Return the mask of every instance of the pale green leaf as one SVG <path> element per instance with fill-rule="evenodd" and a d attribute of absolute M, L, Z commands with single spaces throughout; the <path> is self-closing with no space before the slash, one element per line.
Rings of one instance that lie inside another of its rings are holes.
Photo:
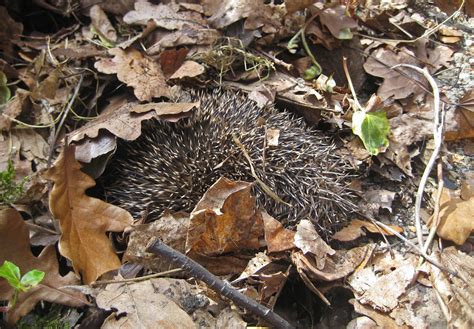
<path fill-rule="evenodd" d="M 361 138 L 365 147 L 370 154 L 375 155 L 386 150 L 389 144 L 388 137 L 390 130 L 390 125 L 385 112 L 381 111 L 377 112 L 371 112 L 367 113 L 362 111 L 358 111 L 353 114 L 352 121 L 352 127 L 353 133 Z"/>
<path fill-rule="evenodd" d="M 6 279 L 10 286 L 14 288 L 15 289 L 19 289 L 21 285 L 20 282 L 20 270 L 18 266 L 11 262 L 7 261 L 5 261 L 3 265 L 0 268 L 0 277 Z"/>
<path fill-rule="evenodd" d="M 34 269 L 25 274 L 21 279 L 22 291 L 25 291 L 35 286 L 40 283 L 43 279 L 46 273 L 41 271 Z"/>

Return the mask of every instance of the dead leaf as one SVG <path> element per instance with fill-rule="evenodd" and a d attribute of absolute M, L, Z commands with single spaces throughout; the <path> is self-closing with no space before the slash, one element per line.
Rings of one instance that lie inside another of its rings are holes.
<path fill-rule="evenodd" d="M 348 279 L 348 283 L 354 292 L 358 301 L 365 305 L 369 305 L 376 310 L 387 312 L 392 310 L 398 305 L 400 296 L 404 294 L 415 273 L 415 266 L 411 262 L 407 261 L 388 274 L 377 276 L 373 268 L 369 267 L 355 273 Z"/>
<path fill-rule="evenodd" d="M 440 223 L 437 229 L 437 234 L 443 238 L 454 242 L 459 245 L 462 245 L 469 237 L 474 230 L 474 223 L 473 219 L 474 209 L 474 195 L 470 194 L 465 200 L 461 199 L 459 195 L 459 191 L 455 191 L 444 188 L 443 189 L 440 201 Z"/>
<path fill-rule="evenodd" d="M 411 95 L 424 95 L 424 91 L 418 84 L 424 85 L 425 81 L 416 71 L 406 68 L 391 69 L 392 66 L 402 63 L 418 66 L 418 62 L 415 54 L 406 48 L 402 48 L 397 53 L 387 48 L 379 48 L 374 51 L 363 66 L 367 73 L 375 76 L 385 78 L 378 90 L 377 95 L 385 100 L 391 97 L 395 99 L 403 99 Z"/>
<path fill-rule="evenodd" d="M 294 240 L 295 236 L 295 232 L 287 229 L 283 227 L 283 225 L 267 213 L 262 211 L 262 216 L 264 225 L 265 235 L 265 239 L 267 246 L 268 253 L 279 252 L 295 248 Z"/>
<path fill-rule="evenodd" d="M 117 42 L 117 33 L 110 21 L 105 13 L 99 5 L 93 5 L 90 9 L 89 15 L 90 13 L 91 22 L 95 29 L 104 37 L 108 40 L 113 42 Z"/>
<path fill-rule="evenodd" d="M 135 10 L 128 12 L 123 18 L 124 22 L 128 24 L 137 24 L 146 26 L 149 20 L 154 20 L 155 24 L 160 27 L 169 30 L 180 30 L 187 26 L 196 29 L 202 28 L 203 26 L 207 25 L 201 14 L 194 11 L 179 11 L 179 4 L 173 3 L 155 5 L 147 1 L 139 1 L 134 3 Z"/>
<path fill-rule="evenodd" d="M 11 119 L 15 119 L 21 114 L 24 109 L 28 108 L 30 104 L 29 97 L 30 93 L 28 91 L 18 88 L 13 98 L 9 100 L 0 114 L 0 130 L 9 130 L 11 126 Z"/>
<path fill-rule="evenodd" d="M 449 310 L 450 317 L 449 322 L 450 327 L 457 328 L 472 328 L 474 324 L 474 310 L 471 302 L 474 295 L 474 288 L 472 284 L 473 280 L 474 266 L 474 258 L 458 250 L 454 247 L 449 247 L 440 252 L 436 251 L 435 254 L 436 259 L 447 268 L 456 270 L 458 276 L 449 276 L 438 268 L 430 264 L 430 279 L 434 287 L 437 291 L 440 297 Z"/>
<path fill-rule="evenodd" d="M 210 256 L 235 251 L 239 251 L 247 249 L 257 249 L 261 247 L 260 240 L 264 233 L 262 217 L 256 206 L 255 198 L 251 194 L 251 184 L 246 182 L 239 181 L 235 182 L 222 177 L 210 187 L 191 213 L 191 217 L 186 244 L 186 253 L 191 252 Z"/>
<path fill-rule="evenodd" d="M 44 249 L 38 257 L 33 256 L 30 248 L 29 233 L 28 228 L 18 212 L 13 208 L 0 210 L 0 258 L 1 265 L 6 260 L 13 262 L 19 267 L 22 275 L 35 268 L 46 273 L 42 283 L 26 292 L 20 292 L 16 306 L 8 312 L 8 319 L 10 323 L 15 323 L 23 316 L 30 312 L 38 302 L 43 301 L 62 304 L 74 307 L 81 307 L 87 304 L 87 299 L 81 293 L 62 287 L 70 285 L 75 285 L 81 283 L 71 271 L 64 277 L 60 275 L 56 252 L 54 245 L 49 246 Z M 0 300 L 9 300 L 13 294 L 13 290 L 8 283 L 4 279 L 0 278 Z"/>
<path fill-rule="evenodd" d="M 14 51 L 14 46 L 12 40 L 19 39 L 23 31 L 23 25 L 13 20 L 9 15 L 6 7 L 2 6 L 0 8 L 0 50 L 6 58 L 16 58 Z"/>
<path fill-rule="evenodd" d="M 136 140 L 141 134 L 141 122 L 152 118 L 156 116 L 155 112 L 151 111 L 146 112 L 139 115 L 132 115 L 131 111 L 137 103 L 127 103 L 117 108 L 110 108 L 110 111 L 105 111 L 95 119 L 88 122 L 88 123 L 72 132 L 70 136 L 71 141 L 77 142 L 83 140 L 86 136 L 90 138 L 95 138 L 99 136 L 100 129 L 105 129 L 114 135 L 125 140 Z"/>
<path fill-rule="evenodd" d="M 297 226 L 297 230 L 294 238 L 294 242 L 295 246 L 302 250 L 304 254 L 311 253 L 315 256 L 316 262 L 316 267 L 320 269 L 324 268 L 326 260 L 329 255 L 334 255 L 336 251 L 329 246 L 318 234 L 315 229 L 313 224 L 308 220 L 301 220 Z"/>
<path fill-rule="evenodd" d="M 332 255 L 327 257 L 324 268 L 317 269 L 314 259 L 308 255 L 304 255 L 300 252 L 292 254 L 292 259 L 299 271 L 302 270 L 310 277 L 314 280 L 321 280 L 330 282 L 342 279 L 352 273 L 363 263 L 365 259 L 370 258 L 370 257 L 375 247 L 372 243 L 364 246 L 355 248 L 348 250 L 338 250 Z"/>
<path fill-rule="evenodd" d="M 171 79 L 176 79 L 191 78 L 196 77 L 204 73 L 205 71 L 205 67 L 198 63 L 193 61 L 185 61 L 176 71 L 170 78 Z"/>
<path fill-rule="evenodd" d="M 154 97 L 170 97 L 171 95 L 169 88 L 166 83 L 165 78 L 158 63 L 143 54 L 137 50 L 132 48 L 125 50 L 118 48 L 109 49 L 109 54 L 115 56 L 112 58 L 104 58 L 96 62 L 94 66 L 98 71 L 107 74 L 117 74 L 118 79 L 134 89 L 135 96 L 141 101 L 150 101 Z"/>
<path fill-rule="evenodd" d="M 123 260 L 125 262 L 130 262 L 140 264 L 156 272 L 166 271 L 171 269 L 170 265 L 152 254 L 145 252 L 148 242 L 152 237 L 158 238 L 177 251 L 184 252 L 186 241 L 186 236 L 189 224 L 189 214 L 183 212 L 175 213 L 166 212 L 160 219 L 148 224 L 143 224 L 134 226 L 129 238 L 128 245 Z"/>
<path fill-rule="evenodd" d="M 150 46 L 147 50 L 147 54 L 151 56 L 160 54 L 165 48 L 174 48 L 180 46 L 189 46 L 193 45 L 204 46 L 208 46 L 214 44 L 221 36 L 220 32 L 214 29 L 204 28 L 197 29 L 186 26 L 184 28 L 173 32 L 167 33 L 160 38 L 157 42 Z M 207 51 L 208 47 L 203 47 L 199 52 Z"/>
<path fill-rule="evenodd" d="M 221 1 L 211 0 L 204 3 L 205 14 L 209 16 L 208 22 L 215 28 L 221 29 L 227 26 L 251 15 L 252 13 L 259 12 L 261 7 L 265 5 L 262 0 L 229 0 Z"/>
<path fill-rule="evenodd" d="M 161 293 L 157 292 L 154 283 L 154 279 L 130 284 L 108 284 L 105 289 L 98 294 L 96 298 L 97 305 L 101 308 L 107 310 L 113 310 L 113 313 L 106 319 L 101 328 L 145 328 L 143 329 L 151 328 L 196 328 L 190 316 L 174 302 Z"/>
<path fill-rule="evenodd" d="M 339 231 L 333 235 L 333 238 L 339 241 L 352 241 L 360 237 L 366 235 L 362 229 L 364 226 L 367 230 L 372 233 L 382 233 L 390 236 L 394 234 L 388 231 L 387 231 L 381 227 L 378 227 L 374 224 L 370 222 L 354 219 L 348 226 Z M 399 233 L 403 233 L 403 228 L 397 226 L 391 225 L 387 225 L 395 231 Z"/>
<path fill-rule="evenodd" d="M 378 326 L 377 328 L 400 328 L 395 321 L 387 315 L 377 311 L 368 306 L 366 306 L 360 303 L 355 299 L 353 299 L 349 302 L 354 305 L 354 310 L 358 313 L 366 315 L 372 319 L 376 322 Z"/>
<path fill-rule="evenodd" d="M 347 6 L 339 5 L 331 8 L 327 8 L 320 13 L 320 19 L 321 23 L 327 27 L 333 36 L 339 39 L 351 39 L 353 34 L 349 31 L 358 27 L 357 22 L 352 18 L 346 15 Z"/>
<path fill-rule="evenodd" d="M 392 212 L 391 206 L 396 194 L 396 193 L 391 191 L 385 190 L 369 190 L 371 191 L 366 191 L 364 194 L 364 199 L 371 204 L 375 205 L 379 208 L 383 208 L 388 210 Z"/>
<path fill-rule="evenodd" d="M 168 78 L 175 73 L 178 68 L 183 64 L 189 51 L 187 48 L 182 48 L 178 49 L 170 49 L 163 51 L 160 55 L 160 59 L 159 59 L 162 70 L 164 75 Z"/>
<path fill-rule="evenodd" d="M 474 138 L 474 89 L 470 89 L 460 100 L 459 103 L 459 107 L 455 113 L 455 120 L 457 124 L 456 129 L 448 129 L 445 133 L 445 139 L 449 141 L 470 138 Z"/>
<path fill-rule="evenodd" d="M 62 235 L 59 244 L 59 249 L 61 254 L 71 260 L 74 270 L 81 275 L 85 283 L 90 283 L 106 272 L 119 268 L 121 263 L 110 241 L 107 237 L 106 232 L 121 232 L 132 223 L 133 219 L 129 213 L 119 207 L 108 204 L 101 200 L 90 197 L 85 194 L 86 190 L 95 185 L 94 180 L 80 171 L 81 166 L 75 159 L 75 146 L 68 146 L 60 155 L 54 166 L 46 172 L 45 177 L 54 182 L 49 201 L 51 212 L 59 220 Z"/>

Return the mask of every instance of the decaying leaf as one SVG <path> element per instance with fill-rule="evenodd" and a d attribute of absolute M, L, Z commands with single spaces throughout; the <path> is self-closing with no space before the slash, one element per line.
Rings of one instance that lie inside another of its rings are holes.
<path fill-rule="evenodd" d="M 84 191 L 95 185 L 95 181 L 80 170 L 81 166 L 75 159 L 75 146 L 69 146 L 63 151 L 53 167 L 46 172 L 45 177 L 54 182 L 49 201 L 52 214 L 59 220 L 62 234 L 59 244 L 59 249 L 61 254 L 71 260 L 74 270 L 83 277 L 84 282 L 90 283 L 106 272 L 119 268 L 121 263 L 113 248 L 111 242 L 107 237 L 106 232 L 121 232 L 132 223 L 133 219 L 129 213 L 119 207 L 108 204 L 104 201 L 87 196 Z"/>
<path fill-rule="evenodd" d="M 333 36 L 339 39 L 351 39 L 353 35 L 352 34 L 351 29 L 355 29 L 358 25 L 356 21 L 352 18 L 346 15 L 347 7 L 342 5 L 325 9 L 321 12 L 320 17 L 321 23 L 327 27 Z"/>
<path fill-rule="evenodd" d="M 105 13 L 99 5 L 93 5 L 90 9 L 90 14 L 91 22 L 96 31 L 100 33 L 100 37 L 105 38 L 110 42 L 117 42 L 117 33 L 110 21 Z"/>
<path fill-rule="evenodd" d="M 440 201 L 440 223 L 437 229 L 437 234 L 443 238 L 454 242 L 459 245 L 462 245 L 474 231 L 474 222 L 473 218 L 474 210 L 474 196 L 472 192 L 464 196 L 464 199 L 459 196 L 459 191 L 455 191 L 444 188 L 443 189 Z"/>
<path fill-rule="evenodd" d="M 295 248 L 294 240 L 295 236 L 295 232 L 284 228 L 282 224 L 267 213 L 262 211 L 262 216 L 264 225 L 265 235 L 265 239 L 267 246 L 268 253 L 279 252 Z"/>
<path fill-rule="evenodd" d="M 113 284 L 107 285 L 105 289 L 99 293 L 96 299 L 97 305 L 102 309 L 114 311 L 105 321 L 101 328 L 144 328 L 148 329 L 157 328 L 196 328 L 192 318 L 173 301 L 161 293 L 157 292 L 154 286 L 154 280 L 148 280 L 131 284 Z"/>
<path fill-rule="evenodd" d="M 297 226 L 297 230 L 294 238 L 294 242 L 295 246 L 299 248 L 304 254 L 309 253 L 314 254 L 316 261 L 316 267 L 320 269 L 324 268 L 326 260 L 329 255 L 334 255 L 336 251 L 329 246 L 319 235 L 316 231 L 312 223 L 308 220 L 301 220 Z"/>
<path fill-rule="evenodd" d="M 54 245 L 49 246 L 44 249 L 38 257 L 33 256 L 30 248 L 29 233 L 28 228 L 18 212 L 13 208 L 0 210 L 0 264 L 7 260 L 17 265 L 20 269 L 21 275 L 31 270 L 36 269 L 45 272 L 45 277 L 41 283 L 26 292 L 20 292 L 16 306 L 8 312 L 8 322 L 14 323 L 33 309 L 38 302 L 43 301 L 62 304 L 74 307 L 80 307 L 87 304 L 87 299 L 80 293 L 71 289 L 63 288 L 64 286 L 75 285 L 80 283 L 74 273 L 70 272 L 65 276 L 60 276 L 56 252 Z M 8 283 L 4 279 L 0 278 L 0 300 L 9 300 L 13 294 L 13 290 Z"/>
<path fill-rule="evenodd" d="M 220 178 L 215 184 L 210 187 L 191 213 L 191 221 L 189 227 L 186 245 L 186 253 L 191 252 L 210 256 L 235 251 L 239 251 L 247 249 L 258 249 L 261 245 L 260 241 L 264 233 L 262 217 L 256 206 L 255 198 L 251 194 L 251 184 L 246 182 L 235 182 L 225 178 Z"/>
<path fill-rule="evenodd" d="M 175 213 L 166 212 L 160 219 L 148 224 L 142 224 L 134 226 L 129 238 L 128 246 L 123 259 L 124 262 L 130 262 L 140 264 L 156 272 L 166 271 L 171 269 L 170 265 L 152 254 L 145 252 L 147 245 L 151 238 L 158 238 L 177 251 L 184 252 L 185 248 L 186 239 L 189 223 L 189 214 L 183 212 Z"/>
<path fill-rule="evenodd" d="M 118 48 L 109 49 L 109 54 L 115 56 L 112 58 L 104 58 L 95 63 L 95 68 L 100 72 L 107 74 L 117 74 L 118 79 L 134 89 L 135 96 L 141 101 L 150 101 L 154 97 L 170 97 L 171 95 L 169 88 L 166 83 L 165 78 L 158 63 L 152 59 L 144 55 L 136 49 L 132 48 L 125 50 Z"/>
<path fill-rule="evenodd" d="M 393 233 L 387 231 L 381 227 L 378 227 L 374 224 L 370 222 L 354 219 L 348 226 L 337 232 L 333 236 L 333 238 L 339 241 L 352 241 L 360 237 L 366 235 L 362 229 L 362 228 L 366 228 L 369 232 L 374 233 L 381 233 L 385 235 L 393 235 Z M 403 228 L 397 226 L 391 225 L 387 225 L 395 231 L 399 233 L 403 232 Z"/>

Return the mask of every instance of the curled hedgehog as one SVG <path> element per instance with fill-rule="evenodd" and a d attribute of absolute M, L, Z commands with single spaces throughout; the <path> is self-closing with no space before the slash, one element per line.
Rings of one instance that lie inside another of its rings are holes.
<path fill-rule="evenodd" d="M 136 218 L 146 212 L 148 220 L 158 219 L 165 209 L 191 211 L 208 188 L 222 176 L 234 180 L 255 181 L 250 165 L 250 161 L 256 174 L 283 202 L 263 190 L 259 184 L 254 184 L 254 191 L 258 205 L 286 226 L 291 226 L 303 219 L 310 219 L 321 231 L 332 227 L 331 223 L 340 222 L 350 212 L 355 210 L 355 196 L 348 187 L 351 177 L 352 168 L 348 161 L 339 155 L 331 139 L 320 132 L 307 126 L 303 120 L 288 112 L 278 110 L 273 107 L 261 109 L 252 101 L 241 94 L 228 91 L 192 92 L 191 99 L 200 101 L 201 106 L 191 117 L 174 123 L 155 120 L 144 125 L 141 136 L 136 141 L 119 143 L 119 150 L 112 161 L 108 176 L 104 184 L 107 200 L 128 210 Z M 276 129 L 280 132 L 277 146 L 266 145 L 266 131 Z"/>

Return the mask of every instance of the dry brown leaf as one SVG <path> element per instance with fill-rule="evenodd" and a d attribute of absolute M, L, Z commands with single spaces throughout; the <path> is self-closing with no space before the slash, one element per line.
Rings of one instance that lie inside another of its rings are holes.
<path fill-rule="evenodd" d="M 440 223 L 437 229 L 437 234 L 443 238 L 454 242 L 459 245 L 462 245 L 474 231 L 474 222 L 473 218 L 474 210 L 474 195 L 470 194 L 465 197 L 464 201 L 459 195 L 459 191 L 455 191 L 444 188 L 443 189 L 440 201 Z"/>
<path fill-rule="evenodd" d="M 69 289 L 63 288 L 64 286 L 75 285 L 80 283 L 76 276 L 71 272 L 64 277 L 59 274 L 59 270 L 55 248 L 53 245 L 46 247 L 38 257 L 33 256 L 30 248 L 29 233 L 28 228 L 18 212 L 14 209 L 9 208 L 0 210 L 0 237 L 0 264 L 3 264 L 5 260 L 15 263 L 20 269 L 22 275 L 35 268 L 46 273 L 42 283 L 26 292 L 20 292 L 17 301 L 16 307 L 8 312 L 8 318 L 9 322 L 14 323 L 33 309 L 38 302 L 43 301 L 62 304 L 74 307 L 80 307 L 87 304 L 87 299 L 79 292 Z M 13 294 L 13 290 L 8 283 L 4 279 L 0 278 L 0 300 L 9 300 Z"/>
<path fill-rule="evenodd" d="M 360 303 L 357 300 L 353 299 L 349 302 L 354 305 L 354 310 L 358 313 L 368 316 L 376 322 L 378 326 L 377 328 L 391 328 L 408 329 L 408 327 L 400 326 L 391 318 L 387 315 L 377 311 L 371 308 Z"/>
<path fill-rule="evenodd" d="M 449 322 L 450 327 L 455 328 L 472 328 L 474 325 L 474 308 L 472 302 L 474 295 L 474 287 L 472 283 L 474 280 L 474 258 L 458 250 L 454 247 L 449 247 L 440 252 L 436 252 L 435 256 L 446 268 L 455 269 L 458 275 L 456 276 L 448 276 L 438 268 L 430 264 L 431 271 L 430 275 L 430 279 L 443 301 L 448 308 L 450 317 Z"/>
<path fill-rule="evenodd" d="M 172 269 L 169 264 L 150 253 L 145 252 L 148 241 L 152 238 L 158 238 L 177 251 L 184 252 L 185 248 L 186 239 L 189 223 L 189 214 L 182 212 L 174 213 L 166 212 L 160 219 L 148 224 L 135 225 L 129 239 L 128 245 L 123 260 L 125 262 L 138 263 L 155 272 L 160 272 Z"/>
<path fill-rule="evenodd" d="M 267 246 L 268 253 L 279 252 L 295 248 L 294 240 L 295 236 L 295 232 L 287 229 L 283 227 L 283 225 L 267 213 L 262 211 L 263 224 L 264 222 L 265 239 Z"/>
<path fill-rule="evenodd" d="M 406 48 L 402 47 L 398 53 L 396 53 L 390 49 L 386 48 L 380 48 L 374 51 L 363 66 L 367 73 L 375 76 L 385 78 L 378 90 L 377 95 L 385 100 L 391 97 L 395 99 L 403 99 L 411 95 L 417 95 L 426 93 L 418 84 L 425 85 L 424 79 L 414 70 L 406 68 L 391 69 L 391 67 L 402 63 L 418 66 L 418 62 L 415 54 Z"/>
<path fill-rule="evenodd" d="M 187 48 L 182 48 L 178 49 L 168 49 L 163 51 L 160 55 L 159 61 L 164 75 L 168 78 L 175 73 L 178 68 L 183 64 L 189 51 Z"/>
<path fill-rule="evenodd" d="M 196 77 L 204 73 L 206 68 L 202 65 L 196 62 L 192 61 L 185 61 L 176 71 L 170 78 L 171 79 L 180 79 L 192 77 Z"/>
<path fill-rule="evenodd" d="M 297 226 L 297 230 L 294 238 L 294 242 L 295 246 L 302 250 L 304 254 L 311 253 L 315 256 L 317 269 L 323 269 L 328 255 L 334 255 L 336 251 L 329 246 L 319 235 L 316 231 L 313 224 L 308 220 L 301 220 Z"/>
<path fill-rule="evenodd" d="M 225 178 L 220 178 L 217 182 L 212 185 L 204 195 L 191 213 L 191 222 L 189 227 L 186 245 L 186 253 L 191 252 L 211 256 L 234 251 L 239 251 L 247 249 L 257 249 L 261 247 L 260 239 L 264 234 L 263 223 L 260 211 L 257 210 L 255 199 L 251 194 L 251 184 L 246 182 L 235 182 Z"/>
<path fill-rule="evenodd" d="M 110 21 L 105 13 L 99 5 L 93 5 L 90 9 L 89 15 L 90 13 L 91 22 L 95 29 L 104 37 L 108 40 L 113 42 L 117 42 L 117 33 Z"/>
<path fill-rule="evenodd" d="M 163 294 L 156 291 L 155 285 L 153 280 L 139 282 L 130 284 L 111 284 L 106 286 L 106 288 L 97 295 L 96 300 L 98 306 L 103 309 L 114 311 L 106 320 L 100 328 L 142 328 L 146 329 L 159 328 L 196 328 L 190 316 L 174 302 Z"/>
<path fill-rule="evenodd" d="M 366 235 L 362 229 L 364 226 L 367 230 L 372 233 L 382 233 L 385 235 L 393 235 L 393 233 L 387 231 L 381 227 L 378 227 L 374 224 L 370 222 L 354 219 L 349 225 L 333 235 L 333 238 L 339 241 L 352 241 L 360 237 Z M 391 225 L 387 225 L 400 234 L 404 229 L 398 226 Z"/>
<path fill-rule="evenodd" d="M 141 134 L 141 123 L 142 121 L 161 116 L 161 119 L 175 122 L 181 118 L 190 115 L 189 111 L 194 108 L 198 107 L 199 103 L 167 103 L 151 103 L 145 104 L 127 103 L 118 107 L 113 107 L 109 108 L 98 117 L 71 133 L 70 139 L 77 142 L 83 140 L 86 136 L 90 138 L 96 138 L 99 134 L 100 129 L 106 129 L 114 135 L 125 140 L 136 140 Z"/>
<path fill-rule="evenodd" d="M 321 12 L 320 17 L 321 23 L 327 27 L 333 36 L 339 39 L 342 39 L 340 33 L 341 35 L 342 30 L 348 30 L 357 28 L 358 26 L 357 22 L 351 17 L 347 16 L 346 11 L 347 10 L 346 6 L 340 5 L 334 7 L 325 9 Z"/>
<path fill-rule="evenodd" d="M 11 99 L 9 101 L 1 112 L 0 115 L 0 130 L 9 130 L 11 126 L 11 118 L 15 119 L 21 114 L 24 109 L 28 108 L 30 102 L 28 97 L 30 93 L 28 91 L 21 89 L 17 89 L 14 97 Z"/>
<path fill-rule="evenodd" d="M 106 232 L 121 232 L 131 224 L 133 219 L 129 213 L 119 207 L 108 204 L 101 200 L 87 196 L 84 191 L 95 185 L 95 181 L 80 170 L 81 166 L 75 158 L 75 146 L 68 146 L 60 155 L 54 166 L 46 172 L 45 177 L 54 182 L 49 201 L 51 212 L 59 220 L 62 235 L 58 246 L 61 254 L 71 260 L 74 270 L 81 275 L 85 283 L 90 283 L 106 272 L 119 268 L 121 263 L 113 248 L 111 241 L 107 237 Z"/>
<path fill-rule="evenodd" d="M 114 48 L 109 50 L 109 54 L 115 56 L 112 58 L 104 58 L 98 61 L 94 64 L 95 68 L 100 72 L 107 74 L 117 74 L 118 79 L 134 89 L 135 96 L 141 101 L 149 101 L 154 97 L 171 97 L 170 90 L 166 83 L 165 78 L 159 65 L 153 59 L 146 56 L 134 48 L 123 50 L 119 48 Z"/>
<path fill-rule="evenodd" d="M 172 32 L 165 34 L 162 38 L 147 49 L 147 54 L 151 56 L 160 54 L 164 49 L 169 48 L 174 48 L 178 46 L 186 46 L 195 45 L 206 46 L 214 44 L 219 37 L 221 37 L 220 32 L 214 29 L 205 28 L 197 29 L 185 27 L 185 28 Z M 207 51 L 209 49 L 204 46 L 199 52 Z"/>
<path fill-rule="evenodd" d="M 19 39 L 23 31 L 23 25 L 13 20 L 9 15 L 6 7 L 2 6 L 0 8 L 0 50 L 6 58 L 16 58 L 14 51 L 14 46 L 11 40 Z"/>
<path fill-rule="evenodd" d="M 261 11 L 261 8 L 265 6 L 262 0 L 209 0 L 204 3 L 205 14 L 209 16 L 208 22 L 215 28 L 221 29 L 244 18 L 248 17 L 253 13 Z"/>
<path fill-rule="evenodd" d="M 193 11 L 180 11 L 180 5 L 175 3 L 161 4 L 156 5 L 146 1 L 138 1 L 134 3 L 135 10 L 128 12 L 123 18 L 125 23 L 130 24 L 137 24 L 146 26 L 149 20 L 154 20 L 155 24 L 160 27 L 169 30 L 181 30 L 186 26 L 195 29 L 201 28 L 207 24 L 200 13 Z"/>
<path fill-rule="evenodd" d="M 367 267 L 354 273 L 348 280 L 350 286 L 359 302 L 365 305 L 369 305 L 375 309 L 384 312 L 388 312 L 396 308 L 399 302 L 399 298 L 403 295 L 414 277 L 415 271 L 415 262 L 411 258 L 401 263 L 397 266 L 393 265 L 394 270 L 378 276 L 373 267 Z M 387 252 L 386 257 L 390 257 Z"/>
<path fill-rule="evenodd" d="M 455 121 L 457 122 L 457 126 L 456 130 L 447 130 L 445 134 L 445 139 L 449 141 L 474 137 L 474 89 L 471 89 L 460 99 L 459 103 L 459 107 L 455 114 Z"/>
<path fill-rule="evenodd" d="M 317 268 L 314 260 L 308 255 L 304 255 L 300 252 L 292 254 L 292 259 L 299 270 L 303 270 L 306 274 L 314 280 L 321 280 L 329 282 L 338 280 L 343 278 L 354 272 L 361 264 L 365 259 L 370 257 L 375 247 L 374 245 L 369 244 L 364 246 L 355 248 L 348 250 L 337 250 L 334 255 L 329 256 L 326 260 L 324 268 L 320 269 Z"/>

